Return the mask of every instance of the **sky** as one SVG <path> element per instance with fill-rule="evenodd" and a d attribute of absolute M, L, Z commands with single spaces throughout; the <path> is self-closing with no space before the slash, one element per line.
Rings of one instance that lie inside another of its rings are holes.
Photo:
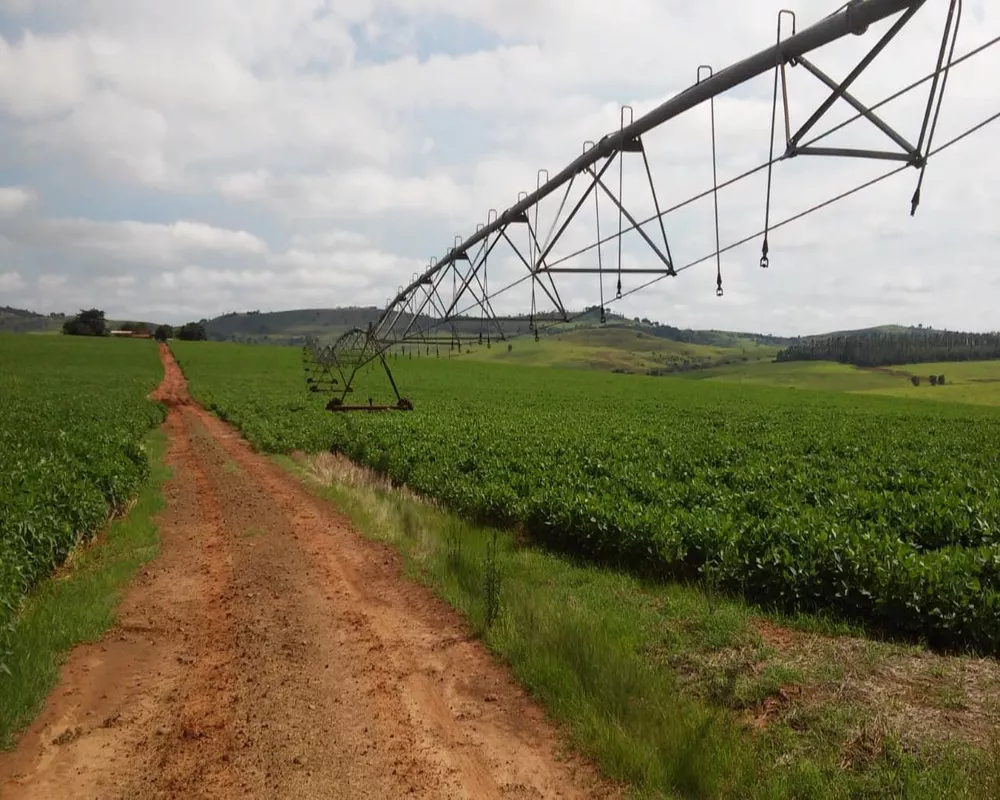
<path fill-rule="evenodd" d="M 479 224 L 536 186 L 539 168 L 556 174 L 592 141 L 619 128 L 622 104 L 642 115 L 695 82 L 699 64 L 723 67 L 773 44 L 779 3 L 732 0 L 573 0 L 42 0 L 0 0 L 0 303 L 47 313 L 99 306 L 111 317 L 180 323 L 234 311 L 378 305 Z M 614 296 L 619 251 L 614 241 L 601 249 L 605 303 L 617 312 L 683 327 L 728 329 L 790 335 L 889 323 L 969 330 L 1000 329 L 999 122 L 930 160 L 917 217 L 908 214 L 918 172 L 913 169 L 770 235 L 770 269 L 760 270 L 760 237 L 722 256 L 725 296 L 717 298 L 715 258 L 617 301 Z M 643 138 L 661 209 L 712 187 L 712 120 L 706 103 Z M 773 72 L 719 97 L 714 103 L 719 181 L 768 160 Z M 851 90 L 872 104 L 934 70 L 949 0 L 930 0 Z M 779 221 L 895 167 L 892 163 L 799 156 L 774 166 L 771 221 Z M 1000 110 L 1000 46 L 952 71 L 936 137 L 939 144 Z M 716 243 L 712 196 L 663 219 L 671 254 L 679 266 L 712 254 Z M 765 218 L 766 172 L 718 193 L 722 246 L 760 231 Z M 655 209 L 640 155 L 628 153 L 606 176 L 632 214 L 644 220 Z M 840 80 L 886 29 L 888 22 L 814 53 L 813 62 Z M 983 0 L 965 0 L 958 55 L 1000 34 L 1000 8 Z M 791 124 L 802 124 L 825 97 L 825 88 L 798 66 L 788 72 Z M 918 140 L 928 86 L 880 109 L 883 118 L 911 142 Z M 596 240 L 598 212 L 588 201 L 551 254 L 556 259 Z M 562 274 L 557 285 L 565 305 L 578 308 L 601 302 L 598 276 Z M 828 146 L 896 147 L 864 119 L 825 141 Z M 526 274 L 513 253 L 499 250 L 488 266 L 491 288 Z M 633 233 L 622 238 L 621 265 L 653 269 L 656 255 Z M 836 2 L 789 2 L 801 29 L 836 10 Z M 525 285 L 497 299 L 497 310 L 527 311 L 531 296 Z M 557 193 L 539 208 L 539 232 L 548 233 L 563 197 Z M 618 212 L 605 198 L 598 208 L 602 236 L 618 231 Z M 839 100 L 816 131 L 847 118 L 852 110 Z M 593 249 L 566 266 L 597 267 Z M 780 109 L 777 153 L 784 149 Z M 641 281 L 626 274 L 626 293 Z"/>

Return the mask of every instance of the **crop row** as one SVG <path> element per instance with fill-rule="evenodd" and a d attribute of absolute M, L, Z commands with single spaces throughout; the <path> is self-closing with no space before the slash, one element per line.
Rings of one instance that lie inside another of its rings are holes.
<path fill-rule="evenodd" d="M 0 336 L 0 507 L 0 633 L 9 628 L 27 591 L 64 561 L 73 548 L 99 531 L 111 513 L 124 507 L 148 476 L 149 466 L 142 442 L 150 427 L 163 419 L 163 407 L 145 398 L 162 374 L 155 347 L 148 342 L 66 339 L 60 337 Z M 0 665 L 3 661 L 3 639 L 0 635 Z"/>
<path fill-rule="evenodd" d="M 536 541 L 574 555 L 662 576 L 707 580 L 758 603 L 791 611 L 825 611 L 937 644 L 1000 652 L 1000 474 L 994 467 L 1000 415 L 991 409 L 763 388 L 693 380 L 662 380 L 442 362 L 400 363 L 397 378 L 405 382 L 418 410 L 407 415 L 329 415 L 303 392 L 294 350 L 191 345 L 179 351 L 196 395 L 240 427 L 257 447 L 273 451 L 335 449 L 471 517 L 521 527 Z"/>

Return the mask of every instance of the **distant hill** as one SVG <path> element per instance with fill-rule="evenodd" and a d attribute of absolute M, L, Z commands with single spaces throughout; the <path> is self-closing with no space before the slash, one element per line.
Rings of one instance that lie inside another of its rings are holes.
<path fill-rule="evenodd" d="M 64 322 L 74 315 L 57 312 L 46 315 L 27 310 L 4 306 L 0 310 L 0 333 L 61 333 Z M 112 329 L 119 327 L 131 320 L 115 320 L 107 319 L 107 325 Z M 145 321 L 150 330 L 154 330 L 159 323 Z"/>
<path fill-rule="evenodd" d="M 540 366 L 588 369 L 648 375 L 665 375 L 726 366 L 732 364 L 748 364 L 774 360 L 779 347 L 759 345 L 748 339 L 732 338 L 726 345 L 693 343 L 660 336 L 636 326 L 609 324 L 605 326 L 581 326 L 554 332 L 535 341 L 531 336 L 510 342 L 508 346 L 494 343 L 492 347 L 473 347 L 460 358 Z"/>
<path fill-rule="evenodd" d="M 876 367 L 920 363 L 990 360 L 1000 359 L 1000 333 L 980 333 L 934 330 L 929 328 L 903 329 L 882 328 L 803 339 L 780 351 L 777 356 L 777 361 L 830 361 L 862 367 Z"/>
<path fill-rule="evenodd" d="M 378 320 L 383 310 L 376 307 L 343 307 L 331 309 L 306 309 L 276 312 L 257 312 L 230 313 L 204 322 L 210 339 L 242 342 L 298 345 L 309 336 L 330 343 L 349 329 L 364 328 Z M 536 316 L 541 336 L 561 334 L 580 329 L 599 328 L 603 329 L 626 328 L 671 341 L 719 348 L 744 347 L 749 343 L 767 347 L 785 347 L 797 342 L 798 338 L 768 336 L 760 334 L 724 331 L 680 329 L 645 318 L 630 318 L 612 313 L 607 313 L 605 323 L 601 324 L 599 308 L 590 308 L 571 315 L 572 322 L 562 324 L 553 313 L 544 313 Z M 531 334 L 529 316 L 521 315 L 502 321 L 504 333 L 509 338 Z M 483 327 L 478 317 L 457 321 L 456 328 L 465 335 L 477 335 Z M 403 319 L 409 322 L 410 317 L 404 314 Z"/>
<path fill-rule="evenodd" d="M 208 320 L 205 324 L 210 339 L 240 341 L 267 341 L 298 340 L 310 336 L 326 339 L 332 339 L 352 328 L 365 328 L 379 318 L 380 310 L 374 307 L 350 307 L 330 309 L 306 309 L 263 313 L 254 311 L 242 313 L 231 313 Z"/>
<path fill-rule="evenodd" d="M 933 361 L 974 360 L 1000 357 L 998 334 L 954 333 L 921 326 L 886 325 L 806 336 L 785 337 L 746 332 L 682 329 L 647 318 L 627 317 L 607 311 L 603 323 L 598 306 L 572 314 L 570 323 L 561 322 L 552 312 L 535 315 L 540 341 L 535 344 L 528 316 L 523 315 L 502 320 L 503 331 L 513 347 L 477 347 L 461 357 L 654 374 L 665 374 L 764 361 L 825 360 L 866 366 Z M 211 340 L 281 345 L 301 345 L 309 336 L 330 343 L 352 328 L 366 328 L 380 318 L 382 310 L 374 305 L 265 312 L 255 311 L 228 313 L 203 322 Z M 68 315 L 60 313 L 46 315 L 3 305 L 0 309 L 0 333 L 59 333 Z M 489 339 L 496 344 L 496 335 L 478 317 L 456 320 L 455 329 L 467 337 L 490 331 Z M 109 327 L 120 327 L 124 320 L 108 320 Z M 402 316 L 404 326 L 411 321 L 409 315 Z M 416 321 L 418 326 L 428 324 L 427 318 Z M 157 323 L 146 322 L 154 330 Z"/>
<path fill-rule="evenodd" d="M 593 307 L 571 315 L 571 322 L 564 323 L 553 313 L 536 315 L 540 341 L 535 343 L 528 315 L 505 318 L 501 323 L 511 348 L 499 345 L 493 329 L 478 318 L 456 320 L 455 328 L 466 337 L 484 334 L 483 347 L 474 347 L 460 357 L 542 365 L 660 374 L 763 360 L 773 360 L 779 349 L 795 343 L 797 339 L 727 331 L 679 329 L 653 320 L 607 313 L 602 324 L 600 309 Z M 311 336 L 329 344 L 351 328 L 366 328 L 378 320 L 382 312 L 378 307 L 348 307 L 331 309 L 304 309 L 291 311 L 230 313 L 204 322 L 210 340 L 298 346 Z M 438 328 L 438 335 L 447 336 L 449 328 Z M 431 345 L 426 352 L 442 350 Z M 429 319 L 421 319 L 416 324 L 427 324 Z M 412 319 L 404 314 L 403 325 Z"/>
<path fill-rule="evenodd" d="M 31 311 L 4 306 L 0 310 L 0 333 L 39 333 L 56 332 L 60 330 L 66 318 L 63 314 L 42 315 Z"/>
<path fill-rule="evenodd" d="M 915 334 L 933 330 L 932 328 L 920 326 L 883 325 L 866 328 L 830 332 L 802 337 L 795 337 L 795 341 L 815 339 L 826 339 L 838 337 L 859 336 L 866 336 L 878 334 Z"/>
<path fill-rule="evenodd" d="M 345 307 L 330 309 L 309 309 L 275 312 L 257 312 L 230 313 L 204 322 L 210 339 L 242 342 L 299 345 L 309 336 L 325 342 L 331 342 L 347 331 L 356 328 L 364 329 L 378 321 L 383 310 L 375 307 Z M 522 335 L 529 331 L 529 320 L 527 316 L 502 323 L 507 336 Z M 469 319 L 456 322 L 457 330 L 466 335 L 477 335 L 482 326 L 479 318 Z M 554 315 L 543 314 L 538 316 L 541 326 L 555 320 Z M 401 318 L 406 325 L 411 319 L 411 315 L 405 314 Z M 429 324 L 429 318 L 422 318 L 417 324 Z"/>
<path fill-rule="evenodd" d="M 782 350 L 786 359 L 790 353 L 817 352 L 820 342 L 843 339 L 864 339 L 918 335 L 924 338 L 934 329 L 892 325 L 798 337 L 782 337 L 749 332 L 682 329 L 647 318 L 627 317 L 608 311 L 602 324 L 599 307 L 591 307 L 571 315 L 571 323 L 561 323 L 553 312 L 536 315 L 540 337 L 560 337 L 560 344 L 574 347 L 554 346 L 536 357 L 540 362 L 580 361 L 585 350 L 591 350 L 584 360 L 636 371 L 655 371 L 693 368 L 734 358 L 755 360 Z M 374 306 L 352 306 L 348 307 L 302 309 L 274 312 L 231 312 L 203 322 L 211 340 L 298 346 L 310 336 L 329 343 L 352 328 L 366 328 L 378 320 L 383 310 Z M 6 306 L 0 308 L 0 333 L 59 333 L 68 315 L 60 313 L 46 315 Z M 514 341 L 532 337 L 529 317 L 523 315 L 502 321 L 505 337 Z M 475 336 L 486 330 L 478 317 L 458 321 L 455 326 L 465 336 Z M 643 337 L 664 340 L 669 344 L 646 347 Z M 110 327 L 120 326 L 125 320 L 107 320 Z M 527 357 L 522 350 L 517 360 Z M 146 321 L 152 330 L 157 324 Z M 404 314 L 404 324 L 411 320 Z"/>

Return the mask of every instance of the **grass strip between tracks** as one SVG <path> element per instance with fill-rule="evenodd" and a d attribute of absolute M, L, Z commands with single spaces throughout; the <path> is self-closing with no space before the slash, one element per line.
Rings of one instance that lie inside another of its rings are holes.
<path fill-rule="evenodd" d="M 0 674 L 0 749 L 11 748 L 17 735 L 40 711 L 49 692 L 57 682 L 60 668 L 71 648 L 80 643 L 97 641 L 113 624 L 122 592 L 141 566 L 153 559 L 159 553 L 160 541 L 154 518 L 165 504 L 161 489 L 170 473 L 165 463 L 166 435 L 162 430 L 154 430 L 145 439 L 152 474 L 137 496 L 127 515 L 114 519 L 94 542 L 73 552 L 63 567 L 33 590 L 14 626 L 11 637 L 10 674 Z"/>
<path fill-rule="evenodd" d="M 339 456 L 274 456 L 278 463 L 309 483 L 313 492 L 334 502 L 366 537 L 394 546 L 403 554 L 409 576 L 428 585 L 464 615 L 472 632 L 509 664 L 514 675 L 560 724 L 575 748 L 595 761 L 607 776 L 629 786 L 629 797 L 847 798 L 899 796 L 910 798 L 993 797 L 1000 786 L 996 755 L 989 747 L 943 741 L 902 741 L 871 706 L 835 695 L 813 702 L 785 701 L 801 685 L 837 688 L 860 662 L 871 662 L 871 676 L 903 659 L 927 660 L 927 653 L 848 637 L 857 647 L 814 654 L 812 661 L 795 652 L 782 660 L 760 635 L 760 611 L 690 586 L 650 586 L 624 574 L 570 562 L 520 542 L 514 534 L 470 525 Z M 486 552 L 496 533 L 501 555 L 501 611 L 494 625 L 486 626 L 485 574 Z M 823 622 L 795 621 L 798 635 L 836 643 Z M 945 675 L 957 661 L 934 662 L 933 669 Z"/>

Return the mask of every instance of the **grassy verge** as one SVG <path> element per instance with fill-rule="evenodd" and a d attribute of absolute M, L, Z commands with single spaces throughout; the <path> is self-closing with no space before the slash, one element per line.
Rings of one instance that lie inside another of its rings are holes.
<path fill-rule="evenodd" d="M 937 656 L 918 649 L 834 635 L 822 622 L 785 627 L 743 603 L 687 586 L 646 584 L 628 576 L 555 557 L 520 541 L 515 534 L 471 526 L 340 458 L 325 456 L 275 459 L 311 484 L 313 490 L 336 503 L 366 536 L 393 545 L 403 553 L 411 576 L 429 585 L 464 615 L 470 626 L 563 727 L 576 748 L 593 759 L 610 778 L 629 784 L 633 797 L 757 798 L 996 797 L 1000 792 L 996 739 L 998 708 L 990 703 L 1000 685 L 997 664 Z M 919 692 L 890 691 L 913 684 Z"/>
<path fill-rule="evenodd" d="M 36 588 L 14 625 L 10 639 L 11 651 L 7 661 L 11 674 L 0 674 L 0 748 L 10 748 L 14 743 L 16 734 L 36 716 L 58 678 L 59 670 L 69 650 L 76 644 L 97 640 L 113 623 L 121 592 L 141 566 L 156 556 L 159 548 L 159 540 L 154 518 L 165 504 L 160 489 L 170 473 L 164 462 L 166 435 L 157 429 L 144 441 L 151 463 L 151 477 L 139 494 L 129 514 L 110 523 L 107 530 L 91 545 L 72 554 L 64 567 Z"/>

